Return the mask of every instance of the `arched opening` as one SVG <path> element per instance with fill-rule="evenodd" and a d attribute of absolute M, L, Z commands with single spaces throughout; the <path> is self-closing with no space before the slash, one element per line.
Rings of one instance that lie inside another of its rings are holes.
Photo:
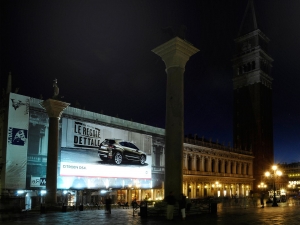
<path fill-rule="evenodd" d="M 211 171 L 214 172 L 215 172 L 215 159 L 212 159 L 211 167 Z"/>
<path fill-rule="evenodd" d="M 256 64 L 255 66 L 255 61 L 252 61 L 252 70 L 255 70 Z"/>
<path fill-rule="evenodd" d="M 222 171 L 221 166 L 222 168 L 222 161 L 220 159 L 218 162 L 218 172 L 221 173 Z"/>
<path fill-rule="evenodd" d="M 187 157 L 188 157 L 188 170 L 192 170 L 192 158 L 189 154 Z"/>
<path fill-rule="evenodd" d="M 204 163 L 204 171 L 207 172 L 208 172 L 208 160 L 209 159 L 205 158 Z"/>
<path fill-rule="evenodd" d="M 196 170 L 199 171 L 200 171 L 200 157 L 197 157 L 196 160 Z"/>

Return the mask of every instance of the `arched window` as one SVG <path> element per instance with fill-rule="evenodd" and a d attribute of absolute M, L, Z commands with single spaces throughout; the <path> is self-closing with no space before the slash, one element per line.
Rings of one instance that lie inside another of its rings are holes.
<path fill-rule="evenodd" d="M 211 171 L 214 172 L 215 172 L 215 159 L 212 159 L 211 166 Z"/>
<path fill-rule="evenodd" d="M 244 163 L 241 163 L 241 174 L 244 175 Z"/>
<path fill-rule="evenodd" d="M 247 63 L 247 71 L 251 71 L 251 64 L 249 63 Z"/>
<path fill-rule="evenodd" d="M 187 157 L 188 157 L 188 170 L 192 170 L 192 158 L 189 154 Z"/>
<path fill-rule="evenodd" d="M 196 161 L 196 170 L 199 171 L 200 171 L 200 157 L 197 156 Z"/>
<path fill-rule="evenodd" d="M 252 61 L 252 70 L 255 70 L 256 64 L 255 66 L 255 61 Z"/>
<path fill-rule="evenodd" d="M 208 160 L 209 159 L 205 158 L 204 163 L 204 171 L 207 172 L 208 172 Z"/>

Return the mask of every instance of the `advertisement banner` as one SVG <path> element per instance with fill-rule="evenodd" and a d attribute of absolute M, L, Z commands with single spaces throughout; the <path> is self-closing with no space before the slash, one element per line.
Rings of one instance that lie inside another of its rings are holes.
<path fill-rule="evenodd" d="M 61 152 L 60 177 L 71 176 L 75 177 L 114 178 L 143 179 L 151 179 L 151 167 L 152 159 L 151 155 L 152 149 L 152 136 L 131 131 L 85 122 L 75 120 L 67 118 L 62 118 L 62 133 Z M 100 154 L 98 150 L 101 143 L 106 139 L 111 140 L 117 140 L 119 141 L 114 143 L 114 150 L 118 149 L 118 151 L 122 160 L 116 163 L 115 152 L 108 153 L 109 148 L 104 147 L 105 151 Z M 140 159 L 143 154 L 146 160 L 141 162 Z"/>
<path fill-rule="evenodd" d="M 10 93 L 9 105 L 8 118 L 8 131 L 7 149 L 5 169 L 5 188 L 10 189 L 14 189 L 25 188 L 26 184 L 27 153 L 28 145 L 28 135 L 29 113 L 29 97 L 19 95 L 14 93 Z"/>

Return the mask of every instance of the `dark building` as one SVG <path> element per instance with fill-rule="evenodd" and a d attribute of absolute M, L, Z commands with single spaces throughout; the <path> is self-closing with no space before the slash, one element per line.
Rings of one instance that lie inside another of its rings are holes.
<path fill-rule="evenodd" d="M 270 168 L 274 161 L 273 138 L 272 103 L 272 78 L 270 75 L 273 59 L 268 54 L 268 46 L 269 38 L 258 28 L 256 18 L 253 1 L 249 0 L 240 29 L 238 36 L 235 40 L 236 46 L 236 50 L 233 61 L 234 78 L 233 76 L 234 96 L 233 131 L 233 140 L 235 147 L 248 151 L 252 151 L 255 158 L 253 163 L 254 187 L 256 189 L 264 172 Z"/>

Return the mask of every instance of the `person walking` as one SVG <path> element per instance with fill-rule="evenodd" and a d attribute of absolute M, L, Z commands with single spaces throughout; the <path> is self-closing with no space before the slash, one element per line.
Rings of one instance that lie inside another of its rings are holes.
<path fill-rule="evenodd" d="M 109 195 L 106 199 L 105 204 L 106 209 L 107 213 L 111 214 L 111 199 Z"/>
<path fill-rule="evenodd" d="M 176 198 L 174 196 L 172 191 L 171 191 L 168 196 L 165 197 L 165 201 L 167 202 L 167 216 L 166 214 L 167 220 L 173 220 L 174 206 L 176 203 Z"/>
<path fill-rule="evenodd" d="M 265 193 L 263 192 L 262 191 L 260 200 L 261 202 L 261 208 L 264 208 L 264 201 Z"/>
<path fill-rule="evenodd" d="M 186 211 L 185 213 L 186 207 L 186 197 L 182 192 L 181 197 L 179 201 L 179 208 L 181 213 L 182 219 L 183 220 L 185 220 L 186 216 Z"/>

